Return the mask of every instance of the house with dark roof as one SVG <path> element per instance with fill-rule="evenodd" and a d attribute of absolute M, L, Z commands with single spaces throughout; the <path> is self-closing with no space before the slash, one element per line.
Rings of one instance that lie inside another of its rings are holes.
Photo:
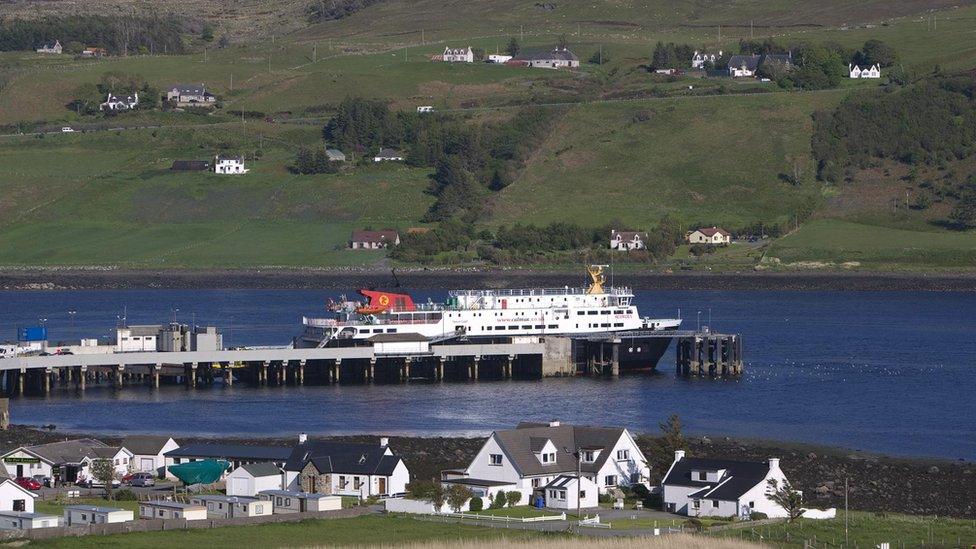
<path fill-rule="evenodd" d="M 356 496 L 363 497 L 402 494 L 410 480 L 409 471 L 402 459 L 391 450 L 387 437 L 381 438 L 379 444 L 353 443 L 325 440 L 309 440 L 303 433 L 284 466 L 284 489 L 315 494 Z"/>
<path fill-rule="evenodd" d="M 12 478 L 27 477 L 42 475 L 70 483 L 92 478 L 90 467 L 96 461 L 107 460 L 113 463 L 118 474 L 124 476 L 129 470 L 133 454 L 124 447 L 108 445 L 98 440 L 86 438 L 16 448 L 0 456 L 7 474 Z"/>
<path fill-rule="evenodd" d="M 288 459 L 292 452 L 291 448 L 282 446 L 263 446 L 236 444 L 207 443 L 190 444 L 165 453 L 165 464 L 167 468 L 171 465 L 177 465 L 190 462 L 211 459 L 228 461 L 231 465 L 231 470 L 236 469 L 246 464 L 257 463 L 271 463 L 281 468 Z"/>
<path fill-rule="evenodd" d="M 529 51 L 521 52 L 505 64 L 524 66 L 535 68 L 547 68 L 551 69 L 568 68 L 579 68 L 579 58 L 572 52 L 565 47 L 561 48 L 557 47 L 552 50 L 538 51 Z"/>
<path fill-rule="evenodd" d="M 761 66 L 768 64 L 780 64 L 787 68 L 792 67 L 793 61 L 791 53 L 777 54 L 768 53 L 760 55 L 759 54 L 745 55 L 734 55 L 730 57 L 728 65 L 729 76 L 734 78 L 739 77 L 754 77 Z"/>
<path fill-rule="evenodd" d="M 121 445 L 133 453 L 132 466 L 133 471 L 149 472 L 161 478 L 165 475 L 165 454 L 179 448 L 179 444 L 172 438 L 167 436 L 141 435 L 132 435 L 124 438 Z"/>
<path fill-rule="evenodd" d="M 526 504 L 535 496 L 546 496 L 546 487 L 562 476 L 576 476 L 578 467 L 583 477 L 594 484 L 598 493 L 607 493 L 618 486 L 647 485 L 649 474 L 647 460 L 628 430 L 623 428 L 564 425 L 557 421 L 546 423 L 521 423 L 515 429 L 494 431 L 468 466 L 463 469 L 442 472 L 442 483 L 446 485 L 457 484 L 465 485 L 481 497 L 492 497 L 500 490 L 522 492 Z"/>
<path fill-rule="evenodd" d="M 226 476 L 226 493 L 230 496 L 240 496 L 255 497 L 259 493 L 266 490 L 276 490 L 281 489 L 283 482 L 283 472 L 279 466 L 269 462 L 243 464 Z"/>
<path fill-rule="evenodd" d="M 368 230 L 361 230 L 357 231 L 353 231 L 351 235 L 349 247 L 354 250 L 369 250 L 382 249 L 391 246 L 396 246 L 400 244 L 400 239 L 397 231 L 391 230 L 380 230 L 376 231 Z"/>
<path fill-rule="evenodd" d="M 772 491 L 768 481 L 773 478 L 780 486 L 787 479 L 780 468 L 778 458 L 771 458 L 766 462 L 753 462 L 685 457 L 685 451 L 675 451 L 675 459 L 661 482 L 661 488 L 665 511 L 696 517 L 746 517 L 755 512 L 764 513 L 770 518 L 787 517 L 786 511 L 768 497 Z"/>
<path fill-rule="evenodd" d="M 166 100 L 178 107 L 211 107 L 215 105 L 217 100 L 216 96 L 208 91 L 205 85 L 201 83 L 200 85 L 192 84 L 177 84 L 172 86 L 166 90 Z"/>

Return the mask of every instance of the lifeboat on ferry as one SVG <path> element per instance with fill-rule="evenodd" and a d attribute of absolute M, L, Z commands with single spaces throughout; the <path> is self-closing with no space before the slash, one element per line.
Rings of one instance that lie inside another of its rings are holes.
<path fill-rule="evenodd" d="M 358 292 L 369 300 L 355 309 L 356 312 L 363 315 L 373 315 L 382 313 L 389 310 L 406 311 L 416 311 L 416 306 L 411 298 L 408 294 L 403 294 L 380 291 L 362 289 Z"/>

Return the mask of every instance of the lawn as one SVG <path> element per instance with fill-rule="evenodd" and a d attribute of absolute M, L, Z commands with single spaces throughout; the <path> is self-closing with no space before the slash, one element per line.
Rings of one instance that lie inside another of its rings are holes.
<path fill-rule="evenodd" d="M 63 516 L 63 509 L 64 505 L 87 505 L 105 507 L 124 509 L 133 511 L 134 515 L 138 518 L 139 510 L 139 505 L 137 501 L 120 501 L 114 500 L 110 501 L 103 498 L 78 498 L 69 500 L 63 505 L 52 501 L 41 501 L 39 500 L 35 502 L 35 512 L 59 516 Z"/>
<path fill-rule="evenodd" d="M 511 518 L 531 518 L 545 516 L 554 516 L 560 513 L 549 509 L 540 509 L 530 506 L 518 506 L 516 507 L 509 507 L 494 509 L 487 509 L 471 513 L 475 514 L 510 517 Z"/>
<path fill-rule="evenodd" d="M 838 547 L 844 545 L 848 547 L 875 547 L 884 542 L 890 543 L 892 548 L 929 546 L 968 547 L 976 538 L 976 527 L 971 520 L 952 519 L 888 514 L 876 514 L 864 512 L 850 512 L 849 539 L 845 545 L 845 526 L 842 512 L 833 520 L 800 520 L 794 524 L 784 523 L 728 530 L 711 534 L 717 537 L 767 542 L 779 547 L 805 547 L 804 542 L 816 541 L 816 546 Z"/>
<path fill-rule="evenodd" d="M 797 231 L 775 242 L 770 248 L 766 260 L 776 258 L 784 264 L 800 262 L 817 262 L 828 263 L 855 262 L 865 267 L 876 268 L 972 268 L 976 263 L 976 232 L 958 232 L 934 227 L 929 231 L 912 231 L 832 219 L 824 219 L 807 222 Z"/>
<path fill-rule="evenodd" d="M 500 529 L 466 525 L 423 521 L 396 515 L 371 515 L 352 519 L 312 520 L 297 523 L 202 529 L 180 530 L 165 532 L 133 533 L 105 536 L 90 536 L 74 538 L 62 538 L 31 542 L 31 547 L 72 548 L 121 548 L 132 549 L 183 546 L 188 547 L 268 547 L 382 545 L 441 541 L 478 540 L 526 540 L 541 539 L 542 534 L 517 530 Z"/>

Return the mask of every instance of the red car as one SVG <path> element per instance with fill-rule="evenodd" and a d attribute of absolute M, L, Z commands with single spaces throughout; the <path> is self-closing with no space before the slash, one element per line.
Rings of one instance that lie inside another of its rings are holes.
<path fill-rule="evenodd" d="M 26 489 L 35 491 L 41 489 L 41 484 L 37 481 L 31 478 L 21 477 L 14 480 L 18 485 Z"/>

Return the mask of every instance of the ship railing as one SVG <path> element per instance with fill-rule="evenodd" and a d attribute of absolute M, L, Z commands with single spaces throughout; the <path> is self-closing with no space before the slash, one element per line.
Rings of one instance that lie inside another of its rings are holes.
<path fill-rule="evenodd" d="M 588 288 L 570 287 L 564 288 L 513 289 L 481 290 L 453 290 L 448 293 L 452 297 L 486 297 L 497 296 L 501 297 L 548 296 L 575 295 L 587 295 Z M 633 295 L 632 289 L 628 287 L 606 287 L 602 295 L 629 296 Z"/>

